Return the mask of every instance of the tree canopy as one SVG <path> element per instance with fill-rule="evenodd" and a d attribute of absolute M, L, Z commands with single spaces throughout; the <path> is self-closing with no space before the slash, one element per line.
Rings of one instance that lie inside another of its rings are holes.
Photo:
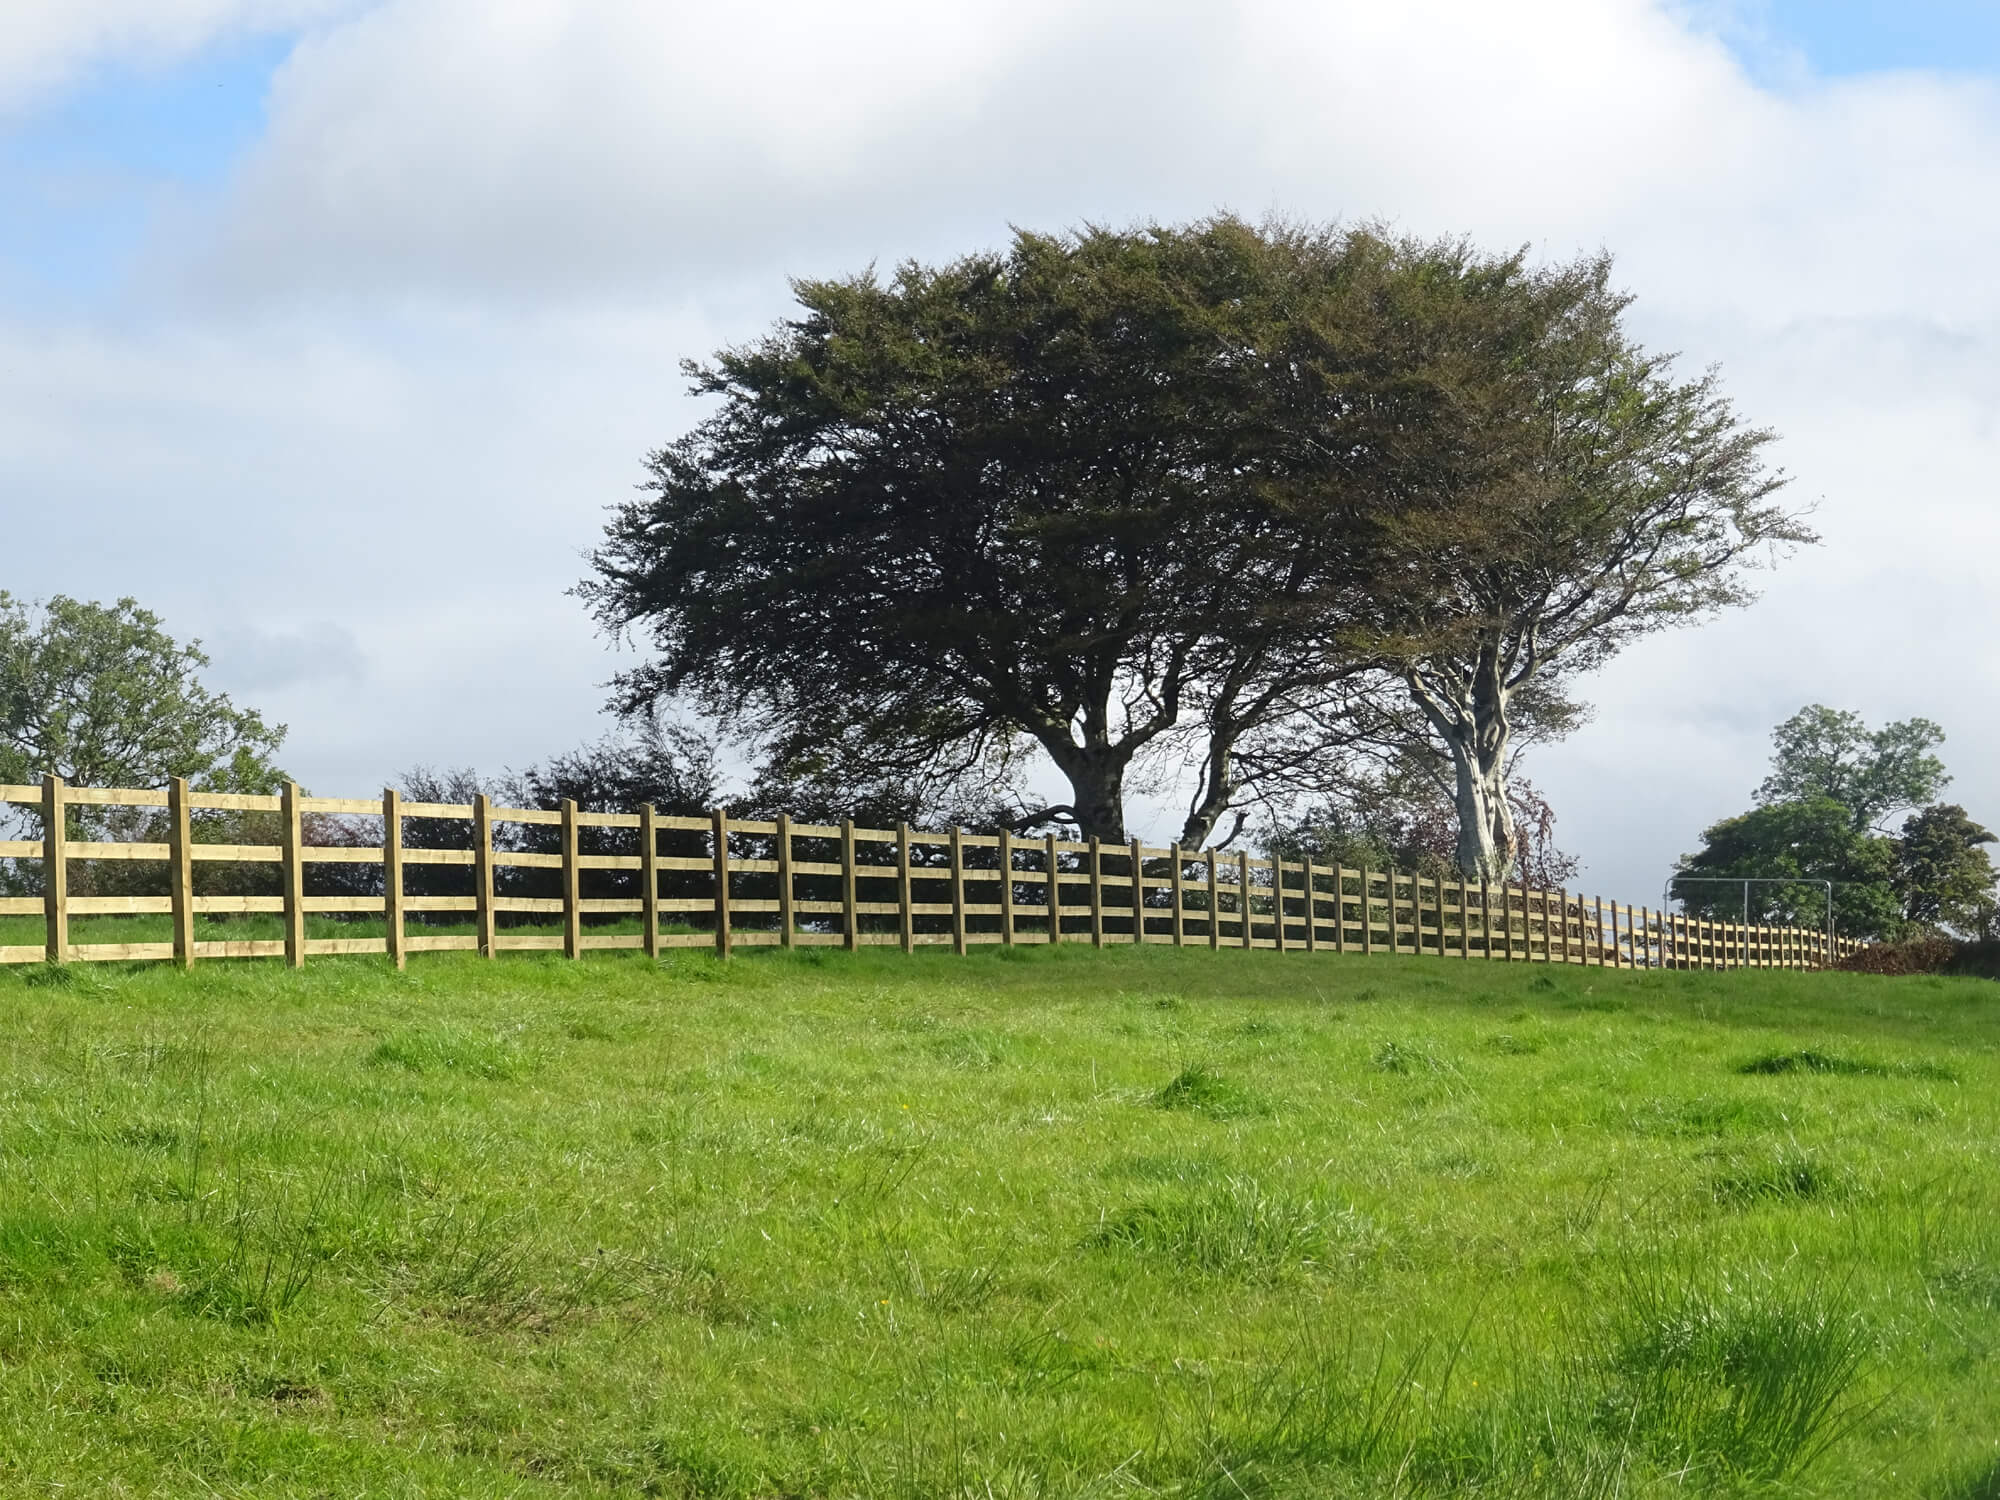
<path fill-rule="evenodd" d="M 203 685 L 198 674 L 210 664 L 198 641 L 178 642 L 164 630 L 159 617 L 127 597 L 110 606 L 57 595 L 39 607 L 0 591 L 0 781 L 24 784 L 51 773 L 85 786 L 153 787 L 182 776 L 215 790 L 270 791 L 283 779 L 271 760 L 283 742 L 286 730 Z"/>
<path fill-rule="evenodd" d="M 653 659 L 618 680 L 626 709 L 682 694 L 765 746 L 772 787 L 979 787 L 1003 801 L 1025 745 L 1039 745 L 1071 784 L 1069 801 L 1000 814 L 1021 824 L 1057 816 L 1108 839 L 1125 836 L 1124 800 L 1133 771 L 1194 772 L 1182 842 L 1203 842 L 1226 810 L 1274 790 L 1311 796 L 1348 747 L 1428 750 L 1458 808 L 1460 868 L 1498 879 L 1515 861 L 1504 775 L 1521 719 L 1558 734 L 1578 715 L 1562 684 L 1635 636 L 1741 601 L 1751 549 L 1809 537 L 1771 498 L 1783 480 L 1761 466 L 1768 434 L 1742 426 L 1711 376 L 1686 382 L 1628 338 L 1604 256 L 1551 266 L 1370 228 L 1253 227 L 1226 217 L 1175 228 L 1017 236 L 1005 252 L 793 285 L 801 312 L 759 340 L 687 369 L 714 412 L 681 440 L 651 454 L 642 497 L 616 508 L 581 591 L 605 627 L 649 642 Z"/>
<path fill-rule="evenodd" d="M 1921 717 L 1888 723 L 1872 732 L 1860 715 L 1812 703 L 1775 728 L 1771 775 L 1758 787 L 1757 800 L 1764 804 L 1828 797 L 1848 808 L 1857 828 L 1877 828 L 1892 811 L 1926 806 L 1950 780 L 1941 760 L 1930 752 L 1945 739 L 1941 727 Z"/>
<path fill-rule="evenodd" d="M 1996 917 L 1995 870 L 1984 846 L 1997 842 L 1994 834 L 1972 820 L 1957 804 L 1939 804 L 1925 808 L 1906 819 L 1896 846 L 1894 887 L 1902 903 L 1903 922 L 1913 927 L 1946 929 L 1968 935 L 1990 936 Z"/>
<path fill-rule="evenodd" d="M 1957 805 L 1931 802 L 1950 778 L 1934 749 L 1945 737 L 1939 725 L 1917 717 L 1871 730 L 1859 715 L 1813 703 L 1774 729 L 1772 772 L 1757 790 L 1758 808 L 1705 829 L 1703 849 L 1682 859 L 1678 868 L 1686 876 L 1765 879 L 1798 875 L 1802 882 L 1752 886 L 1749 907 L 1752 921 L 1818 924 L 1825 916 L 1826 889 L 1805 881 L 1833 881 L 1835 923 L 1849 936 L 1888 940 L 1915 929 L 1983 933 L 1995 920 L 1995 873 L 1985 847 L 1995 838 Z M 1673 890 L 1689 910 L 1729 919 L 1742 912 L 1742 887 L 1676 880 Z M 1889 813 L 1914 807 L 1894 836 L 1882 830 Z"/>
<path fill-rule="evenodd" d="M 583 592 L 609 629 L 643 629 L 657 656 L 620 680 L 625 707 L 681 692 L 764 739 L 781 770 L 806 762 L 820 776 L 956 777 L 1006 762 L 1017 738 L 1038 743 L 1072 785 L 1068 804 L 1021 810 L 1023 821 L 1058 814 L 1105 838 L 1123 838 L 1125 779 L 1140 754 L 1187 753 L 1201 774 L 1183 838 L 1198 843 L 1239 789 L 1233 750 L 1299 691 L 1326 688 L 1356 666 L 1311 648 L 1311 611 L 1344 574 L 1349 536 L 1322 495 L 1305 529 L 1288 512 L 1301 488 L 1338 489 L 1363 457 L 1311 446 L 1297 419 L 1325 384 L 1288 352 L 1307 316 L 1380 268 L 1372 239 L 1250 229 L 1227 218 L 1183 228 L 1054 237 L 1020 233 L 1005 253 L 795 285 L 801 316 L 689 373 L 720 408 L 686 437 L 650 456 L 646 497 L 617 509 Z"/>
<path fill-rule="evenodd" d="M 1743 887 L 1713 881 L 1753 879 L 1748 895 L 1749 922 L 1820 927 L 1826 920 L 1828 892 L 1820 881 L 1834 881 L 1833 914 L 1837 930 L 1850 936 L 1877 940 L 1897 933 L 1902 913 L 1892 884 L 1897 864 L 1894 841 L 1856 828 L 1845 804 L 1818 797 L 1765 805 L 1706 828 L 1703 849 L 1683 859 L 1672 891 L 1688 911 L 1728 921 L 1738 920 L 1745 910 Z M 1800 877 L 1797 884 L 1760 883 L 1789 876 Z"/>
<path fill-rule="evenodd" d="M 1786 480 L 1763 465 L 1771 433 L 1743 425 L 1712 373 L 1680 380 L 1669 357 L 1641 348 L 1623 326 L 1631 298 L 1613 287 L 1608 255 L 1543 266 L 1461 247 L 1444 272 L 1395 286 L 1400 298 L 1380 311 L 1382 356 L 1400 377 L 1387 388 L 1401 412 L 1381 487 L 1369 508 L 1368 581 L 1349 595 L 1358 616 L 1340 637 L 1402 689 L 1401 708 L 1387 709 L 1391 730 L 1410 744 L 1428 743 L 1449 775 L 1459 816 L 1458 862 L 1466 874 L 1498 880 L 1514 866 L 1517 840 L 1504 779 L 1521 709 L 1531 707 L 1544 733 L 1560 733 L 1576 716 L 1567 685 L 1639 637 L 1748 601 L 1745 569 L 1767 548 L 1810 541 L 1811 534 L 1773 498 Z"/>

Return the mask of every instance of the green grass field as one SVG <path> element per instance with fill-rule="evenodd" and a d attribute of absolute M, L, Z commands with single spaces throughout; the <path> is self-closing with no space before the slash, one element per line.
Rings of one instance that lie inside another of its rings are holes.
<path fill-rule="evenodd" d="M 1984 981 L 1777 974 L 1636 974 L 1407 959 L 1041 949 L 669 958 L 417 958 L 402 976 L 380 963 L 0 970 L 0 1492 L 9 1495 L 561 1496 L 1899 1496 L 2000 1497 L 2000 989 Z"/>

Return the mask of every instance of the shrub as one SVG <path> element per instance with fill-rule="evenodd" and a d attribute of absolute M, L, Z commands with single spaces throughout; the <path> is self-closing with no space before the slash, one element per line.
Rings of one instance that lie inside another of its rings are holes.
<path fill-rule="evenodd" d="M 1839 967 L 1845 971 L 1882 975 L 1908 975 L 1952 972 L 1963 945 L 1949 938 L 1934 934 L 1925 934 L 1897 942 L 1874 944 L 1861 948 L 1841 961 Z"/>

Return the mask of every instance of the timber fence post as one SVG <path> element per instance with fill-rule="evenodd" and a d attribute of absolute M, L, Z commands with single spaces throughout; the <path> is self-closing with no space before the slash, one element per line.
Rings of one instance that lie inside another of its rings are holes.
<path fill-rule="evenodd" d="M 648 958 L 657 959 L 660 951 L 657 826 L 657 811 L 649 801 L 640 808 L 640 869 L 643 934 L 643 950 Z"/>
<path fill-rule="evenodd" d="M 716 953 L 719 959 L 728 960 L 732 957 L 733 943 L 729 865 L 728 818 L 725 808 L 712 808 L 711 819 L 713 847 L 714 919 Z"/>
<path fill-rule="evenodd" d="M 1208 899 L 1208 933 L 1209 945 L 1212 951 L 1220 950 L 1219 863 L 1216 851 L 1211 848 L 1204 851 L 1206 863 L 1206 883 Z"/>
<path fill-rule="evenodd" d="M 1170 895 L 1172 904 L 1171 933 L 1171 943 L 1176 949 L 1185 945 L 1184 898 L 1184 857 L 1180 843 L 1176 840 L 1170 847 Z"/>
<path fill-rule="evenodd" d="M 401 797 L 395 788 L 387 788 L 383 795 L 383 855 L 385 951 L 394 968 L 400 971 L 407 967 L 407 951 Z"/>
<path fill-rule="evenodd" d="M 898 873 L 898 896 L 901 948 L 905 954 L 912 954 L 914 947 L 913 877 L 912 873 L 910 829 L 907 821 L 898 821 L 897 833 Z"/>
<path fill-rule="evenodd" d="M 1088 842 L 1090 926 L 1091 942 L 1094 947 L 1101 947 L 1103 942 L 1103 922 L 1101 842 L 1098 836 L 1093 834 Z"/>
<path fill-rule="evenodd" d="M 1134 838 L 1129 841 L 1129 855 L 1131 870 L 1131 901 L 1133 928 L 1133 943 L 1138 946 L 1144 942 L 1145 909 L 1143 891 L 1143 869 L 1142 846 L 1140 839 Z"/>
<path fill-rule="evenodd" d="M 1250 858 L 1246 850 L 1238 852 L 1239 904 L 1241 920 L 1240 946 L 1245 950 L 1253 948 L 1253 927 L 1250 902 Z"/>
<path fill-rule="evenodd" d="M 854 828 L 853 819 L 843 818 L 841 825 L 841 849 L 843 928 L 843 947 L 849 951 L 856 951 L 858 947 L 857 879 Z"/>
<path fill-rule="evenodd" d="M 288 782 L 283 789 L 281 801 L 285 959 L 289 968 L 302 968 L 305 960 L 302 824 L 299 804 L 301 793 L 297 784 Z"/>
<path fill-rule="evenodd" d="M 561 820 L 561 895 L 563 911 L 563 954 L 572 961 L 581 957 L 580 832 L 577 820 L 578 807 L 575 799 L 563 799 L 560 805 Z"/>
<path fill-rule="evenodd" d="M 1060 879 L 1061 871 L 1057 835 L 1052 832 L 1045 835 L 1046 891 L 1046 902 L 1048 913 L 1048 941 L 1050 945 L 1058 945 L 1063 941 Z"/>
<path fill-rule="evenodd" d="M 954 954 L 964 956 L 967 951 L 966 923 L 964 889 L 963 831 L 959 825 L 954 825 L 950 832 L 949 854 L 951 867 L 950 874 L 950 887 L 952 914 L 952 942 Z"/>
<path fill-rule="evenodd" d="M 189 787 L 185 778 L 175 776 L 168 783 L 169 819 L 170 893 L 175 961 L 184 969 L 191 968 L 195 960 L 191 814 L 188 803 Z"/>
<path fill-rule="evenodd" d="M 45 953 L 51 965 L 70 963 L 70 834 L 68 802 L 62 795 L 62 777 L 45 775 L 42 779 L 42 921 L 48 930 Z"/>
<path fill-rule="evenodd" d="M 1372 956 L 1373 950 L 1372 925 L 1372 872 L 1364 865 L 1359 872 L 1360 905 L 1362 952 L 1365 956 Z"/>
<path fill-rule="evenodd" d="M 776 817 L 780 946 L 789 949 L 795 946 L 795 917 L 791 821 L 788 814 L 780 812 Z"/>
<path fill-rule="evenodd" d="M 1014 836 L 1008 828 L 999 833 L 999 859 L 1001 878 L 1002 946 L 1012 946 L 1015 942 L 1016 911 L 1014 873 Z"/>
<path fill-rule="evenodd" d="M 43 870 L 46 962 L 65 965 L 69 960 L 68 865 L 66 822 L 66 804 L 63 779 L 50 773 L 43 781 Z"/>
<path fill-rule="evenodd" d="M 481 956 L 490 959 L 496 957 L 495 876 L 491 810 L 489 794 L 481 792 L 474 795 L 473 819 L 476 949 Z"/>
<path fill-rule="evenodd" d="M 495 901 L 496 891 L 491 800 L 488 794 L 480 791 L 473 796 L 471 820 L 472 861 L 475 937 L 475 951 L 481 958 L 492 959 L 497 957 Z"/>

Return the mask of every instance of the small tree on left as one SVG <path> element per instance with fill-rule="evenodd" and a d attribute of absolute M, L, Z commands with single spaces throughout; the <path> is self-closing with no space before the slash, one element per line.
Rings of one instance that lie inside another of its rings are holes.
<path fill-rule="evenodd" d="M 59 595 L 37 604 L 0 591 L 0 784 L 33 783 L 52 773 L 75 786 L 157 788 L 180 776 L 206 791 L 263 794 L 277 792 L 287 778 L 273 760 L 287 731 L 203 685 L 199 675 L 210 664 L 198 641 L 177 642 L 155 614 L 128 597 L 109 605 Z M 159 813 L 137 808 L 73 807 L 67 820 L 71 836 L 159 841 Z M 72 889 L 81 893 L 112 894 L 158 884 L 158 867 L 126 862 L 73 870 Z M 194 835 L 205 842 L 262 842 L 275 837 L 272 814 L 210 812 L 198 819 Z M 16 868 L 11 860 L 0 867 L 0 886 L 14 890 L 39 889 L 36 862 Z M 199 888 L 205 894 L 233 887 L 239 873 L 227 866 L 203 866 Z M 37 812 L 16 808 L 15 824 L 34 822 Z M 269 867 L 257 867 L 252 876 L 269 876 Z"/>
<path fill-rule="evenodd" d="M 127 597 L 110 606 L 59 595 L 39 605 L 0 591 L 0 782 L 26 783 L 52 773 L 78 785 L 154 787 L 181 776 L 216 790 L 268 791 L 283 779 L 272 761 L 287 731 L 203 685 L 198 674 L 210 664 L 198 641 L 178 642 L 164 629 L 158 616 Z"/>

